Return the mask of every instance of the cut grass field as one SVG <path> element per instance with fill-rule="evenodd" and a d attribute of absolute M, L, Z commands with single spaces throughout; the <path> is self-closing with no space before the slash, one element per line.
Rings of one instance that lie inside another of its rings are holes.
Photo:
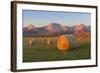
<path fill-rule="evenodd" d="M 24 43 L 23 46 L 23 62 L 32 62 L 47 61 L 51 61 L 66 60 L 77 60 L 86 59 L 90 59 L 91 57 L 90 52 L 91 54 L 90 44 L 90 40 L 80 41 L 79 42 L 77 46 L 75 47 L 70 48 L 68 51 L 66 51 L 62 52 L 57 49 L 56 44 L 56 39 L 55 38 L 51 38 L 53 39 L 53 43 L 48 45 L 48 44 L 42 42 L 42 43 L 38 41 L 34 43 L 32 44 L 34 45 L 29 46 L 31 45 L 27 45 Z M 25 43 L 26 38 L 24 36 L 24 41 Z"/>

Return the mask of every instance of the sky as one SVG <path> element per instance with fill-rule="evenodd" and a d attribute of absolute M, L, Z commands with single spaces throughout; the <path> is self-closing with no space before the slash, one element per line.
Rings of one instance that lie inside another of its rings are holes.
<path fill-rule="evenodd" d="M 66 12 L 56 11 L 58 12 L 54 11 L 41 11 L 37 10 L 39 11 L 33 10 L 23 10 L 22 16 L 23 18 L 23 26 L 25 26 L 31 24 L 37 27 L 40 27 L 45 26 L 51 23 L 57 23 L 61 24 L 65 26 L 71 26 L 81 23 L 87 26 L 91 24 L 91 14 L 89 13 L 75 12 Z"/>

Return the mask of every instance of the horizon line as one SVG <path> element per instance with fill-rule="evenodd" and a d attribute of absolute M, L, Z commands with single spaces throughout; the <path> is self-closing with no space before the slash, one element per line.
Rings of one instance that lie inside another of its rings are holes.
<path fill-rule="evenodd" d="M 83 23 L 78 23 L 74 25 L 65 25 L 60 23 L 56 23 L 61 25 L 64 26 L 70 26 L 81 25 L 82 24 L 86 26 L 92 26 L 89 24 L 87 25 Z M 45 27 L 43 26 L 35 26 L 35 24 L 29 23 L 29 24 L 22 26 L 25 27 L 31 25 L 33 25 L 35 27 Z M 51 24 L 53 23 L 47 23 L 49 24 L 45 25 L 46 26 Z"/>

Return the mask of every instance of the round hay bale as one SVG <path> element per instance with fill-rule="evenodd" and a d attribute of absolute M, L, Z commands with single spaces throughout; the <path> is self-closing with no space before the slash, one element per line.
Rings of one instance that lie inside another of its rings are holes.
<path fill-rule="evenodd" d="M 77 46 L 77 42 L 74 36 L 72 35 L 62 35 L 58 37 L 57 40 L 57 49 L 61 51 L 66 51 L 71 48 Z"/>
<path fill-rule="evenodd" d="M 47 37 L 47 44 L 50 45 L 51 43 L 51 38 L 49 37 Z"/>
<path fill-rule="evenodd" d="M 63 51 L 70 49 L 69 48 L 69 42 L 68 38 L 64 35 L 62 35 L 58 37 L 57 40 L 57 49 Z"/>
<path fill-rule="evenodd" d="M 32 39 L 29 39 L 29 45 L 32 45 L 34 42 L 35 41 L 34 38 L 30 38 Z"/>

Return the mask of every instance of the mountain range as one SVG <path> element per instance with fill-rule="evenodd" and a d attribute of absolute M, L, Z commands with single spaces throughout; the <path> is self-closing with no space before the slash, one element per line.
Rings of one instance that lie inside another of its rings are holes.
<path fill-rule="evenodd" d="M 35 27 L 34 25 L 30 24 L 26 26 L 23 27 L 23 34 L 24 36 L 28 36 L 41 35 L 49 35 L 62 34 L 71 34 L 75 32 L 76 31 L 81 31 L 79 30 L 84 31 L 90 31 L 88 32 L 92 31 L 89 29 L 92 27 L 88 26 L 83 25 L 85 24 L 80 24 L 73 26 L 64 26 L 58 23 L 51 23 L 46 26 L 40 27 Z"/>

